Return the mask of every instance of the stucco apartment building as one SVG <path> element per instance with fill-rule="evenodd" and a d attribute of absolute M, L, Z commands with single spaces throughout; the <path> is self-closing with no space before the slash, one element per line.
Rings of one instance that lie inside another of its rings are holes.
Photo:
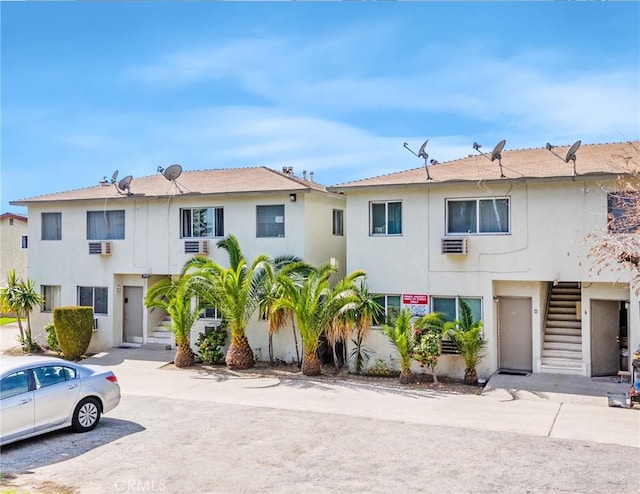
<path fill-rule="evenodd" d="M 93 305 L 97 324 L 90 348 L 96 350 L 124 344 L 156 344 L 165 314 L 142 305 L 147 288 L 162 277 L 177 275 L 187 259 L 198 252 L 226 265 L 226 252 L 215 249 L 215 242 L 229 233 L 237 236 L 248 260 L 263 252 L 272 256 L 291 253 L 315 264 L 334 262 L 341 274 L 364 268 L 370 292 L 375 293 L 389 317 L 407 305 L 417 315 L 435 310 L 456 318 L 461 297 L 470 304 L 476 317 L 483 320 L 486 351 L 478 372 L 482 378 L 500 369 L 528 372 L 558 372 L 582 375 L 612 375 L 629 366 L 629 354 L 640 345 L 640 298 L 630 287 L 630 272 L 593 272 L 584 239 L 589 232 L 607 227 L 607 214 L 618 214 L 611 200 L 619 175 L 626 172 L 627 157 L 637 157 L 640 142 L 582 146 L 566 161 L 567 146 L 553 149 L 502 150 L 498 158 L 478 152 L 462 159 L 326 188 L 284 167 L 282 172 L 262 167 L 222 170 L 184 171 L 174 180 L 166 173 L 103 184 L 78 190 L 13 201 L 29 208 L 29 276 L 41 286 L 48 303 L 32 318 L 35 329 L 51 321 L 52 308 L 59 305 Z M 395 366 L 398 357 L 378 327 L 374 327 L 365 345 L 374 351 L 373 360 L 380 358 Z M 248 339 L 256 353 L 266 359 L 268 337 L 265 322 L 255 318 L 248 328 Z M 292 332 L 284 330 L 274 337 L 274 357 L 290 362 L 296 357 Z M 463 360 L 446 343 L 438 373 L 463 376 Z M 216 323 L 214 309 L 194 327 L 195 334 Z"/>
<path fill-rule="evenodd" d="M 179 275 L 185 262 L 195 255 L 205 255 L 223 265 L 228 265 L 227 253 L 215 244 L 228 234 L 236 235 L 248 263 L 259 254 L 297 256 L 315 264 L 334 262 L 343 276 L 346 263 L 345 239 L 343 229 L 345 199 L 343 195 L 328 191 L 324 186 L 293 174 L 292 168 L 284 167 L 282 172 L 262 167 L 217 170 L 183 171 L 176 164 L 162 173 L 140 178 L 126 177 L 103 182 L 92 187 L 16 201 L 11 204 L 27 206 L 29 211 L 30 258 L 29 277 L 36 280 L 47 300 L 41 311 L 36 311 L 32 317 L 32 327 L 37 329 L 52 321 L 52 311 L 55 306 L 88 305 L 94 308 L 95 329 L 89 350 L 99 350 L 126 344 L 166 345 L 166 319 L 162 309 L 145 309 L 143 301 L 148 288 L 163 277 Z M 266 323 L 255 318 L 251 333 L 251 344 L 258 353 L 263 349 L 266 355 L 268 340 Z M 274 350 L 282 358 L 291 361 L 294 355 L 293 337 L 291 332 L 276 341 Z M 219 322 L 215 310 L 211 310 L 193 327 L 192 342 L 207 327 L 213 327 Z"/>
<path fill-rule="evenodd" d="M 635 163 L 637 173 L 640 142 L 580 146 L 575 153 L 567 147 L 501 151 L 495 156 L 477 151 L 462 159 L 343 184 L 329 189 L 347 195 L 347 272 L 359 267 L 367 272 L 370 292 L 379 294 L 388 315 L 408 306 L 417 314 L 434 311 L 443 312 L 453 319 L 459 315 L 460 298 L 465 300 L 484 325 L 484 337 L 487 343 L 479 374 L 487 376 L 497 370 L 562 373 L 590 376 L 614 374 L 629 367 L 629 351 L 640 347 L 640 298 L 630 287 L 630 272 L 592 272 L 593 260 L 588 255 L 585 237 L 596 230 L 607 231 L 608 214 L 619 215 L 612 193 L 618 192 L 618 176 L 629 171 L 629 163 Z M 464 366 L 460 356 L 444 353 L 437 368 L 441 374 L 462 375 Z M 373 332 L 367 344 L 386 360 L 392 360 L 395 353 L 379 330 Z"/>
<path fill-rule="evenodd" d="M 27 277 L 27 260 L 28 238 L 28 220 L 27 216 L 13 213 L 4 213 L 0 215 L 0 283 L 5 283 L 7 274 L 11 269 L 15 269 L 17 275 L 24 279 Z"/>

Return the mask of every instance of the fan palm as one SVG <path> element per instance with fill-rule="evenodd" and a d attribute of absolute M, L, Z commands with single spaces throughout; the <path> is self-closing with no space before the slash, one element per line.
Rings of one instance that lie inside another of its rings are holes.
<path fill-rule="evenodd" d="M 193 325 L 197 320 L 203 309 L 196 307 L 193 303 L 195 293 L 189 276 L 183 274 L 177 279 L 166 278 L 157 282 L 149 288 L 145 298 L 145 306 L 162 308 L 171 317 L 171 324 L 170 329 L 175 336 L 177 349 L 174 364 L 178 367 L 187 367 L 194 364 L 194 354 L 190 345 L 190 332 Z"/>
<path fill-rule="evenodd" d="M 259 254 L 249 266 L 243 255 L 237 237 L 230 235 L 217 242 L 217 247 L 225 250 L 229 258 L 229 267 L 225 268 L 212 260 L 201 257 L 195 257 L 186 263 L 183 271 L 192 275 L 195 289 L 202 303 L 216 307 L 228 323 L 231 331 L 231 341 L 225 360 L 229 369 L 248 369 L 254 366 L 254 356 L 246 335 L 246 329 L 250 319 L 259 305 L 262 281 L 264 277 L 264 268 L 271 260 L 264 254 Z"/>
<path fill-rule="evenodd" d="M 272 306 L 273 310 L 287 310 L 294 314 L 301 335 L 303 350 L 302 373 L 308 376 L 319 375 L 321 371 L 321 363 L 317 353 L 321 335 L 330 327 L 336 318 L 345 312 L 354 309 L 358 300 L 356 295 L 354 282 L 366 274 L 362 271 L 355 271 L 341 281 L 333 289 L 330 284 L 331 275 L 337 271 L 327 263 L 310 270 L 306 278 L 293 278 L 280 274 L 277 279 L 283 290 L 282 295 Z"/>
<path fill-rule="evenodd" d="M 399 379 L 401 383 L 405 384 L 413 381 L 413 375 L 411 371 L 411 364 L 414 351 L 414 347 L 413 328 L 411 322 L 411 311 L 407 308 L 401 310 L 393 326 L 386 324 L 382 327 L 384 334 L 388 337 L 391 342 L 397 349 L 400 356 L 401 364 L 401 373 Z"/>
<path fill-rule="evenodd" d="M 482 336 L 483 325 L 482 321 L 474 321 L 472 310 L 468 304 L 462 299 L 460 299 L 460 318 L 455 321 L 445 323 L 444 329 L 446 334 L 452 341 L 461 353 L 465 363 L 465 368 L 464 383 L 474 385 L 478 382 L 477 370 L 476 369 L 479 362 L 482 357 L 482 350 L 486 343 Z"/>

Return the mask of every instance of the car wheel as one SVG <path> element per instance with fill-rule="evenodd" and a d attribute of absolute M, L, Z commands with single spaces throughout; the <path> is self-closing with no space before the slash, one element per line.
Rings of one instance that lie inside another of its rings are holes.
<path fill-rule="evenodd" d="M 98 401 L 94 398 L 85 398 L 77 405 L 73 415 L 72 424 L 73 430 L 77 432 L 87 432 L 95 428 L 99 421 L 100 417 L 100 409 Z"/>

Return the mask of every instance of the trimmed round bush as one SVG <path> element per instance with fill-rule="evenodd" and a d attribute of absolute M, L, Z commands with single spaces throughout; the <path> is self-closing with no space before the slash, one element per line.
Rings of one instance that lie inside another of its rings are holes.
<path fill-rule="evenodd" d="M 64 357 L 69 360 L 79 360 L 82 355 L 85 354 L 89 346 L 93 329 L 93 307 L 69 306 L 71 307 L 60 307 L 54 308 L 53 316 L 55 331 L 60 349 Z"/>

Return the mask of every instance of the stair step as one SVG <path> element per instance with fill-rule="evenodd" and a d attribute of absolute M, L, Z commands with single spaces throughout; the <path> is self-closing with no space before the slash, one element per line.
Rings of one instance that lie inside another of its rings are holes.
<path fill-rule="evenodd" d="M 575 318 L 576 312 L 576 305 L 574 304 L 569 304 L 565 306 L 550 306 L 548 312 L 548 314 L 570 314 L 574 316 Z"/>
<path fill-rule="evenodd" d="M 573 342 L 549 341 L 545 340 L 543 346 L 544 354 L 546 355 L 548 350 L 564 350 L 574 352 L 581 352 L 582 346 L 581 341 Z"/>
<path fill-rule="evenodd" d="M 570 313 L 560 313 L 550 312 L 547 317 L 548 321 L 578 321 L 580 320 L 576 318 L 575 310 L 572 314 Z"/>
<path fill-rule="evenodd" d="M 552 293 L 550 299 L 551 302 L 576 302 L 581 300 L 581 297 L 579 295 L 567 294 L 558 294 Z"/>
<path fill-rule="evenodd" d="M 582 366 L 573 365 L 571 366 L 561 365 L 557 365 L 553 363 L 542 364 L 540 368 L 540 372 L 543 373 L 564 374 L 567 375 L 582 375 Z"/>
<path fill-rule="evenodd" d="M 582 361 L 582 351 L 557 350 L 549 350 L 543 349 L 542 358 L 543 362 L 547 358 L 566 360 L 572 360 L 580 362 Z"/>
<path fill-rule="evenodd" d="M 579 344 L 581 345 L 582 339 L 580 335 L 558 334 L 552 334 L 546 333 L 544 339 L 544 343 L 551 342 L 559 342 Z"/>
<path fill-rule="evenodd" d="M 581 321 L 577 320 L 570 321 L 548 320 L 547 323 L 547 331 L 553 332 L 553 328 L 561 329 L 559 328 L 572 329 L 581 330 Z"/>

